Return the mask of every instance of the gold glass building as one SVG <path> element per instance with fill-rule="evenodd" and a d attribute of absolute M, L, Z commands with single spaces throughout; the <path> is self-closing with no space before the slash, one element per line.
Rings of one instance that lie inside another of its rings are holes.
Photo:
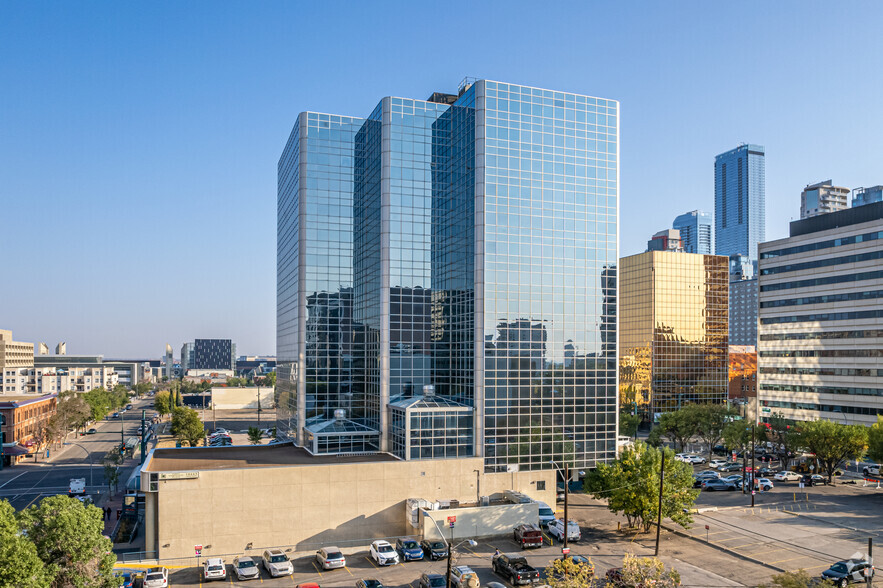
<path fill-rule="evenodd" d="M 620 399 L 622 408 L 627 409 L 636 403 L 639 412 L 647 418 L 673 410 L 688 402 L 726 402 L 728 388 L 728 257 L 664 251 L 649 251 L 620 259 Z"/>

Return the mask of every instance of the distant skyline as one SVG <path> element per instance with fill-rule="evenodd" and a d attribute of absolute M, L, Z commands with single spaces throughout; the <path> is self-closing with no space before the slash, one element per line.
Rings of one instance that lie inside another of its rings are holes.
<path fill-rule="evenodd" d="M 276 164 L 299 111 L 319 109 L 337 114 L 365 113 L 382 96 L 428 97 L 433 91 L 453 92 L 463 77 L 473 76 L 613 98 L 621 102 L 621 257 L 643 251 L 650 236 L 689 210 L 714 210 L 714 157 L 744 142 L 764 145 L 766 152 L 766 240 L 788 236 L 788 222 L 799 218 L 801 189 L 824 178 L 850 188 L 883 184 L 883 112 L 875 99 L 883 90 L 883 40 L 876 29 L 883 13 L 881 3 L 619 3 L 449 2 L 442 6 L 398 3 L 195 2 L 184 3 L 0 2 L 0 210 L 4 221 L 0 234 L 0 328 L 13 330 L 15 340 L 67 344 L 69 354 L 160 358 L 168 341 L 179 356 L 182 343 L 199 338 L 232 338 L 240 355 L 275 354 Z"/>

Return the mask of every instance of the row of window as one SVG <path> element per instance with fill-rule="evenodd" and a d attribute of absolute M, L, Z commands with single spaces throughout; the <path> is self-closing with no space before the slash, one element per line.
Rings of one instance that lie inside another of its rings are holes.
<path fill-rule="evenodd" d="M 830 358 L 839 357 L 883 357 L 883 349 L 840 349 L 836 350 L 794 350 L 772 351 L 759 351 L 759 357 L 826 357 Z"/>
<path fill-rule="evenodd" d="M 840 320 L 852 320 L 878 318 L 883 318 L 883 310 L 870 310 L 868 311 L 838 312 L 836 313 L 820 313 L 805 315 L 795 315 L 778 317 L 762 318 L 760 321 L 762 325 L 771 324 L 778 324 L 796 322 L 816 322 Z"/>
<path fill-rule="evenodd" d="M 823 241 L 796 246 L 761 253 L 761 259 L 768 259 L 786 255 L 807 252 L 876 240 L 883 238 L 883 231 L 875 231 L 869 233 Z"/>
<path fill-rule="evenodd" d="M 844 368 L 817 368 L 799 367 L 795 368 L 775 367 L 761 367 L 759 371 L 765 374 L 798 375 L 840 376 L 859 377 L 883 377 L 883 369 L 866 369 Z"/>
<path fill-rule="evenodd" d="M 796 305 L 821 304 L 840 302 L 869 300 L 883 297 L 883 290 L 868 291 L 834 294 L 768 301 L 760 303 L 760 308 L 771 308 Z"/>
<path fill-rule="evenodd" d="M 878 250 L 869 252 L 833 258 L 797 263 L 769 268 L 761 269 L 761 275 L 772 275 L 780 273 L 810 269 L 814 269 L 846 264 L 851 264 L 868 261 L 883 259 L 883 250 Z"/>
<path fill-rule="evenodd" d="M 864 272 L 862 273 L 811 279 L 767 285 L 760 288 L 762 292 L 776 291 L 796 288 L 820 286 L 833 284 L 848 283 L 866 280 L 877 279 L 883 278 L 883 271 L 875 271 L 871 272 Z"/>
<path fill-rule="evenodd" d="M 852 414 L 865 415 L 883 415 L 883 408 L 879 408 L 864 406 L 844 406 L 809 403 L 774 401 L 763 401 L 763 405 L 772 408 L 784 408 L 798 410 L 813 410 L 823 412 Z"/>

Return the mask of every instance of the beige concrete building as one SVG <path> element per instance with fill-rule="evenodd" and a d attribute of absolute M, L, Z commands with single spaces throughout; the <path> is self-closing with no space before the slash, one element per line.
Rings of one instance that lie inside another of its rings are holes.
<path fill-rule="evenodd" d="M 20 373 L 34 366 L 34 344 L 14 341 L 10 330 L 0 330 L 0 394 L 24 394 L 26 390 L 26 377 Z"/>
<path fill-rule="evenodd" d="M 255 553 L 270 546 L 299 551 L 315 550 L 321 545 L 335 544 L 341 547 L 366 545 L 375 539 L 419 534 L 423 519 L 414 520 L 408 508 L 409 498 L 461 507 L 512 489 L 554 506 L 555 502 L 555 474 L 553 470 L 485 474 L 482 458 L 401 461 L 390 454 L 315 457 L 301 448 L 289 445 L 207 448 L 155 449 L 148 458 L 141 475 L 141 489 L 146 492 L 145 535 L 147 552 L 155 551 L 161 559 L 193 556 L 193 545 L 204 545 L 203 557 Z M 465 534 L 493 523 L 476 520 L 456 532 Z M 445 510 L 427 510 L 443 526 Z"/>
<path fill-rule="evenodd" d="M 850 190 L 844 187 L 834 186 L 831 179 L 811 185 L 807 185 L 801 194 L 801 219 L 804 219 L 845 209 L 849 207 L 847 198 Z"/>
<path fill-rule="evenodd" d="M 776 412 L 798 421 L 825 419 L 841 423 L 873 425 L 883 413 L 883 293 L 883 206 L 880 202 L 791 222 L 790 237 L 759 244 L 759 318 L 757 391 L 762 419 Z"/>

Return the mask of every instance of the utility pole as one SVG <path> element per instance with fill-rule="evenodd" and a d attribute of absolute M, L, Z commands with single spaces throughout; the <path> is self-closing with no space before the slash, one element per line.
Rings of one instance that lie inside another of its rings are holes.
<path fill-rule="evenodd" d="M 664 473 L 665 451 L 664 447 L 661 452 L 660 480 L 657 525 L 656 538 L 654 555 L 656 558 L 659 554 L 660 533 L 661 529 L 662 509 Z"/>
<path fill-rule="evenodd" d="M 756 424 L 752 424 L 751 431 L 752 429 L 752 458 L 751 485 L 751 507 L 754 508 L 755 504 L 755 488 L 757 484 L 756 467 L 755 457 L 756 453 L 756 449 L 755 445 L 756 441 Z"/>
<path fill-rule="evenodd" d="M 564 510 L 563 533 L 563 541 L 562 554 L 564 549 L 567 549 L 568 543 L 568 507 L 569 485 L 570 476 L 569 473 L 569 466 L 565 461 L 564 468 L 564 486 L 565 484 L 564 493 Z"/>
<path fill-rule="evenodd" d="M 120 448 L 121 454 L 124 454 L 125 448 L 125 439 L 124 422 L 124 418 L 125 412 L 121 410 L 120 414 L 121 422 L 121 446 Z"/>
<path fill-rule="evenodd" d="M 448 545 L 447 570 L 447 588 L 452 588 L 451 576 L 452 554 L 453 549 L 454 531 L 454 522 L 449 523 L 450 529 L 451 537 L 450 541 Z"/>
<path fill-rule="evenodd" d="M 146 445 L 146 432 L 147 428 L 146 421 L 146 409 L 142 409 L 141 426 L 141 453 L 140 464 L 142 467 L 145 461 Z"/>
<path fill-rule="evenodd" d="M 871 588 L 873 579 L 873 561 L 872 550 L 873 548 L 872 543 L 872 539 L 870 536 L 868 539 L 868 562 L 870 567 L 865 569 L 866 575 L 866 580 L 867 588 Z"/>

